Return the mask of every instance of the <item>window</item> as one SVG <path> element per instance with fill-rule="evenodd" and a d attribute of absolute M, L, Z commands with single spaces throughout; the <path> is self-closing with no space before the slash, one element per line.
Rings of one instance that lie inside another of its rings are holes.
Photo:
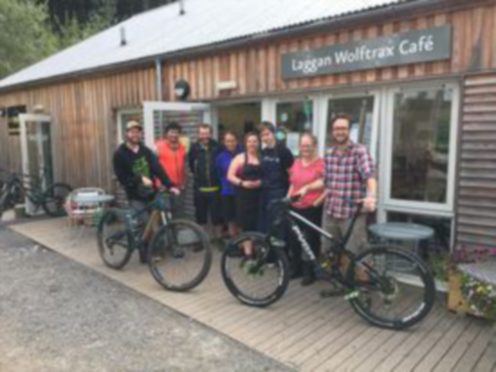
<path fill-rule="evenodd" d="M 288 147 L 293 153 L 294 155 L 298 155 L 299 151 L 298 149 L 299 137 L 302 132 L 311 132 L 313 127 L 314 115 L 313 100 L 301 100 L 303 101 L 285 102 L 280 102 L 276 104 L 276 124 L 278 128 L 282 128 L 286 133 L 286 143 Z"/>
<path fill-rule="evenodd" d="M 450 144 L 452 97 L 452 90 L 440 88 L 425 90 L 413 90 L 394 93 L 394 104 L 392 130 L 392 146 L 391 189 L 390 194 L 392 199 L 438 203 L 446 203 L 447 199 Z"/>

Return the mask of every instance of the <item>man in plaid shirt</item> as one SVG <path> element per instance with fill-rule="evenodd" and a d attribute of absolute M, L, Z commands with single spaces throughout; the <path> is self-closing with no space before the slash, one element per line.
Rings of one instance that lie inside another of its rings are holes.
<path fill-rule="evenodd" d="M 310 191 L 324 187 L 327 193 L 322 224 L 323 228 L 338 239 L 342 238 L 357 208 L 357 202 L 363 202 L 364 212 L 373 212 L 376 208 L 376 196 L 377 184 L 375 176 L 375 166 L 369 151 L 365 145 L 354 143 L 349 137 L 351 118 L 343 113 L 334 118 L 331 127 L 334 145 L 327 149 L 325 157 L 325 178 L 303 188 L 299 194 L 303 195 Z M 366 214 L 361 214 L 357 220 L 347 245 L 347 248 L 356 253 L 367 244 L 366 231 Z M 329 249 L 329 243 L 328 239 L 323 239 L 322 249 Z"/>

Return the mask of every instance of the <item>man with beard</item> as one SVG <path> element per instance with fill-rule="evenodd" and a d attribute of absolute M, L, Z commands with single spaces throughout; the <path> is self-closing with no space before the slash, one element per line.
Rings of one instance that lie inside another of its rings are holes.
<path fill-rule="evenodd" d="M 220 179 L 216 169 L 215 162 L 217 157 L 222 149 L 218 142 L 212 138 L 212 127 L 207 124 L 200 124 L 198 127 L 198 141 L 192 145 L 188 157 L 189 166 L 193 175 L 194 183 L 194 198 L 196 222 L 202 226 L 206 232 L 209 232 L 209 216 L 212 228 L 209 234 L 212 240 L 216 242 L 220 242 L 222 234 L 222 228 L 221 197 L 220 193 L 221 185 Z"/>
<path fill-rule="evenodd" d="M 182 132 L 181 126 L 175 122 L 171 122 L 166 126 L 164 138 L 159 140 L 155 143 L 157 155 L 162 168 L 169 177 L 172 183 L 181 190 L 181 195 L 172 199 L 172 214 L 174 218 L 180 218 L 184 217 L 184 198 L 186 186 L 186 171 L 185 166 L 187 153 L 186 155 L 186 147 L 181 143 L 180 139 Z"/>
<path fill-rule="evenodd" d="M 152 151 L 142 143 L 142 138 L 143 128 L 137 121 L 129 121 L 126 126 L 126 135 L 125 142 L 120 145 L 115 152 L 113 158 L 113 163 L 114 171 L 119 182 L 125 189 L 131 208 L 139 210 L 144 209 L 147 204 L 153 196 L 153 182 L 156 178 L 175 195 L 179 195 L 180 191 L 175 186 L 164 171 L 160 166 L 158 160 Z M 141 225 L 147 224 L 148 216 L 144 213 L 138 222 Z M 145 250 L 140 248 L 140 260 L 145 263 Z"/>
<path fill-rule="evenodd" d="M 325 177 L 302 188 L 298 194 L 304 195 L 310 191 L 325 187 L 327 194 L 324 209 L 322 227 L 337 239 L 341 239 L 346 231 L 359 203 L 363 203 L 364 212 L 374 212 L 376 208 L 376 200 L 377 184 L 375 176 L 375 165 L 369 151 L 365 145 L 352 142 L 349 136 L 351 123 L 351 118 L 345 114 L 338 114 L 331 123 L 332 139 L 332 146 L 327 149 L 325 156 Z M 353 231 L 348 241 L 347 248 L 357 254 L 367 244 L 366 223 L 366 214 L 361 214 L 356 221 Z M 326 239 L 322 239 L 322 246 L 324 251 L 328 251 L 330 242 Z"/>

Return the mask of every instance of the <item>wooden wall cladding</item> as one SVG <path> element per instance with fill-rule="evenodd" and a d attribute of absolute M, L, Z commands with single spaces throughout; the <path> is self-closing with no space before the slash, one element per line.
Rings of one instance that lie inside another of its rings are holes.
<path fill-rule="evenodd" d="M 30 112 L 35 105 L 42 105 L 53 118 L 54 145 L 58 150 L 54 157 L 57 179 L 76 185 L 92 185 L 112 188 L 111 154 L 117 142 L 116 125 L 116 109 L 140 106 L 145 100 L 175 100 L 173 92 L 174 82 L 183 77 L 191 83 L 191 100 L 206 101 L 225 97 L 234 98 L 261 96 L 315 88 L 329 88 L 361 84 L 402 81 L 414 78 L 432 78 L 483 70 L 496 69 L 496 5 L 492 2 L 488 5 L 475 5 L 469 9 L 447 11 L 428 15 L 410 15 L 408 19 L 392 21 L 301 37 L 293 37 L 265 43 L 261 42 L 244 47 L 203 55 L 185 60 L 164 60 L 163 69 L 164 96 L 159 98 L 156 94 L 154 65 L 136 67 L 132 70 L 89 76 L 0 94 L 0 107 L 26 104 Z M 448 61 L 415 64 L 285 81 L 281 79 L 281 55 L 288 51 L 301 50 L 366 38 L 372 38 L 404 31 L 428 28 L 447 24 L 453 25 L 453 48 L 452 59 Z M 19 137 L 8 136 L 4 119 L 0 118 L 0 167 L 20 170 L 20 154 Z M 235 80 L 236 89 L 219 93 L 216 88 L 217 81 Z"/>
<path fill-rule="evenodd" d="M 461 123 L 457 185 L 458 191 L 456 201 L 457 210 L 456 217 L 456 238 L 458 247 L 465 245 L 496 248 L 496 73 L 490 74 L 472 76 L 465 79 Z"/>
<path fill-rule="evenodd" d="M 381 24 L 372 25 L 298 38 L 282 39 L 265 44 L 261 43 L 244 48 L 238 48 L 215 55 L 207 55 L 193 59 L 170 61 L 164 65 L 165 100 L 174 100 L 173 83 L 182 77 L 191 83 L 192 90 L 191 99 L 196 100 L 207 100 L 225 97 L 236 97 L 275 93 L 321 87 L 331 87 L 401 80 L 415 78 L 431 77 L 496 68 L 496 5 L 490 4 L 470 9 L 450 11 L 406 19 L 401 21 L 386 21 Z M 441 26 L 451 24 L 453 28 L 453 42 L 452 59 L 448 61 L 421 63 L 403 66 L 382 68 L 324 76 L 286 80 L 281 80 L 281 56 L 287 52 L 318 48 L 323 46 L 389 35 L 395 33 Z M 219 94 L 216 87 L 217 81 L 236 81 L 236 89 Z"/>
<path fill-rule="evenodd" d="M 52 116 L 52 138 L 56 152 L 54 156 L 56 179 L 70 183 L 74 186 L 102 186 L 112 190 L 112 176 L 111 159 L 112 153 L 117 144 L 117 122 L 116 113 L 118 108 L 133 107 L 140 106 L 144 100 L 156 100 L 155 70 L 152 66 L 143 69 L 104 76 L 81 79 L 53 85 L 34 88 L 24 91 L 0 95 L 0 106 L 4 107 L 25 104 L 30 112 L 37 105 L 42 105 L 45 112 Z M 7 126 L 0 122 L 0 167 L 19 171 L 21 167 L 20 136 L 7 136 Z"/>

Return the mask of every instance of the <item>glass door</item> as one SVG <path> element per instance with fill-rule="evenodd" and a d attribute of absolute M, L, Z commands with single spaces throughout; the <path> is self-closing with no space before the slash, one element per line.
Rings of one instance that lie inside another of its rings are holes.
<path fill-rule="evenodd" d="M 198 103 L 166 102 L 144 102 L 143 108 L 145 143 L 153 149 L 155 141 L 162 137 L 167 124 L 173 121 L 182 126 L 183 132 L 183 139 L 188 148 L 190 141 L 196 140 L 196 129 L 199 123 L 204 123 L 211 124 L 211 108 L 210 104 Z"/>
<path fill-rule="evenodd" d="M 197 126 L 202 123 L 212 124 L 211 105 L 202 103 L 168 102 L 144 102 L 143 109 L 145 144 L 153 149 L 157 140 L 163 137 L 167 124 L 174 122 L 178 123 L 182 128 L 182 135 L 180 139 L 188 152 L 190 146 L 197 138 Z M 187 216 L 193 217 L 194 213 L 193 196 L 193 178 L 191 174 L 187 174 L 188 181 L 186 189 L 185 200 L 185 212 Z M 185 166 L 188 173 L 190 168 Z"/>
<path fill-rule="evenodd" d="M 20 114 L 19 117 L 21 139 L 22 170 L 25 176 L 24 180 L 26 188 L 31 188 L 35 187 L 35 183 L 40 182 L 43 188 L 52 183 L 54 178 L 51 131 L 51 119 L 48 115 L 30 114 Z M 26 208 L 28 213 L 34 213 L 35 209 L 27 199 L 26 201 Z"/>

